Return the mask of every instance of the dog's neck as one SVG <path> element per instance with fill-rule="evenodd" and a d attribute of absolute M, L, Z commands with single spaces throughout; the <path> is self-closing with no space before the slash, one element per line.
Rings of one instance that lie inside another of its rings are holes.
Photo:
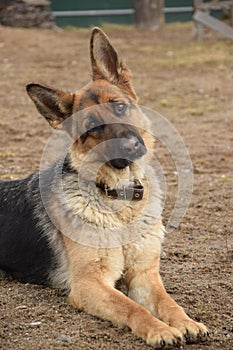
<path fill-rule="evenodd" d="M 68 155 L 65 160 L 63 168 L 65 172 L 70 173 L 76 173 L 79 178 L 83 181 L 87 183 L 93 183 L 98 189 L 103 194 L 109 197 L 117 199 L 134 200 L 139 200 L 143 198 L 143 188 L 142 179 L 145 177 L 141 167 L 137 165 L 132 163 L 127 167 L 123 169 L 117 169 L 108 164 L 104 164 L 100 168 L 97 163 L 95 168 L 92 163 L 91 166 L 84 165 L 84 166 L 78 164 L 77 160 L 72 160 Z"/>

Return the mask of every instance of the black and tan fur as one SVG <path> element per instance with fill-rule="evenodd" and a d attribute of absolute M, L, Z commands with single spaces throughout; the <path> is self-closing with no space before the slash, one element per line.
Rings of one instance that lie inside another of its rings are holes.
<path fill-rule="evenodd" d="M 155 179 L 150 164 L 150 154 L 153 150 L 153 140 L 147 131 L 150 123 L 137 106 L 137 97 L 131 83 L 130 73 L 126 65 L 122 63 L 107 37 L 100 29 L 94 27 L 91 38 L 92 81 L 82 89 L 74 93 L 68 93 L 37 84 L 28 84 L 27 91 L 39 111 L 47 120 L 53 128 L 59 128 L 66 119 L 77 112 L 83 111 L 75 122 L 67 123 L 67 132 L 74 137 L 80 135 L 71 146 L 62 166 L 62 174 L 63 190 L 67 200 L 64 204 L 56 182 L 56 169 L 60 161 L 41 173 L 46 180 L 44 189 L 56 221 L 60 215 L 55 213 L 58 207 L 64 211 L 64 224 L 59 228 L 51 222 L 41 200 L 39 185 L 39 173 L 35 173 L 22 180 L 0 182 L 0 269 L 22 282 L 45 284 L 69 290 L 69 298 L 73 305 L 90 313 L 111 321 L 115 324 L 130 327 L 134 334 L 144 339 L 147 343 L 156 347 L 179 344 L 187 337 L 193 341 L 204 339 L 208 333 L 205 326 L 190 319 L 185 313 L 165 291 L 159 273 L 160 256 L 164 230 L 161 218 L 157 218 L 152 227 L 150 219 L 156 219 L 161 206 L 160 199 L 160 192 L 156 179 L 149 191 L 146 177 L 150 171 Z M 78 243 L 62 231 L 68 228 L 70 214 L 76 216 L 100 229 L 115 228 L 129 224 L 139 217 L 136 228 L 137 238 L 120 246 L 110 247 L 93 246 Z M 117 188 L 122 181 L 129 181 L 139 177 L 146 189 L 142 201 L 129 201 L 122 209 L 118 207 L 121 200 L 108 198 L 96 184 L 104 184 L 111 188 Z M 87 173 L 79 178 L 84 184 L 81 191 L 78 176 L 85 155 L 98 144 L 102 145 L 86 168 Z M 115 288 L 116 282 L 122 277 L 129 291 L 127 296 Z M 110 139 L 119 139 L 119 148 L 105 146 Z M 148 203 L 149 192 L 157 205 L 149 205 L 147 213 L 143 213 L 143 209 Z M 148 232 L 141 234 L 140 227 L 148 221 Z M 106 207 L 115 211 L 101 210 L 99 202 L 104 202 Z M 92 169 L 97 169 L 95 181 L 91 181 Z M 100 111 L 99 106 L 107 103 L 108 109 Z M 143 163 L 143 167 L 134 164 L 136 160 Z M 105 156 L 112 158 L 104 163 Z"/>

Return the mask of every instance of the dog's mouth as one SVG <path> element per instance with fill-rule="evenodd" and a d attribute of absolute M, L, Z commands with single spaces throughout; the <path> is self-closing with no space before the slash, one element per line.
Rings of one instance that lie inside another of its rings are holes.
<path fill-rule="evenodd" d="M 112 164 L 110 165 L 117 169 L 123 169 L 127 167 L 128 166 L 134 162 L 128 159 L 118 158 L 115 159 L 113 159 L 108 163 Z"/>

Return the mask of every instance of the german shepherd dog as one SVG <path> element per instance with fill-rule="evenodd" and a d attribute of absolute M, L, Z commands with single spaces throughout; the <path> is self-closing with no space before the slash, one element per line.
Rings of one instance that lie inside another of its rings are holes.
<path fill-rule="evenodd" d="M 74 139 L 62 161 L 58 159 L 53 165 L 22 180 L 0 181 L 0 269 L 17 280 L 27 283 L 46 284 L 57 288 L 66 288 L 69 292 L 69 299 L 75 307 L 121 326 L 128 326 L 136 336 L 143 338 L 147 343 L 157 348 L 171 346 L 179 346 L 184 340 L 193 341 L 205 340 L 208 334 L 207 329 L 204 325 L 189 318 L 184 311 L 166 292 L 159 273 L 160 256 L 164 230 L 161 217 L 158 213 L 161 206 L 160 190 L 150 163 L 150 155 L 153 151 L 154 141 L 148 130 L 149 121 L 137 104 L 137 97 L 131 82 L 131 74 L 127 67 L 120 59 L 105 33 L 100 28 L 94 28 L 91 35 L 90 46 L 92 73 L 92 81 L 77 92 L 70 93 L 33 83 L 27 85 L 27 92 L 39 111 L 54 129 L 59 129 L 68 120 L 72 119 L 64 128 Z M 120 279 L 124 280 L 128 293 L 123 293 L 115 287 Z M 151 171 L 154 183 L 150 185 L 146 178 Z M 107 242 L 101 244 L 99 237 L 103 232 Z M 115 239 L 115 230 L 120 244 L 111 243 L 111 239 Z M 56 173 L 60 165 L 62 173 Z"/>

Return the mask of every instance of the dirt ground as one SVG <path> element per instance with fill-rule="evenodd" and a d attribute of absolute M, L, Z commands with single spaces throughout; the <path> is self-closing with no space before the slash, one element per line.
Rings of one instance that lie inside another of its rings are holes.
<path fill-rule="evenodd" d="M 174 125 L 183 138 L 192 158 L 194 173 L 194 185 L 192 199 L 188 210 L 177 229 L 167 234 L 161 264 L 161 273 L 167 290 L 195 320 L 200 320 L 208 326 L 211 334 L 208 343 L 187 345 L 190 350 L 233 349 L 233 322 L 232 299 L 233 278 L 232 271 L 233 249 L 233 160 L 233 43 L 207 31 L 203 42 L 197 42 L 192 37 L 192 24 L 169 25 L 158 32 L 138 31 L 131 27 L 104 26 L 106 31 L 134 74 L 134 84 L 142 105 L 158 111 Z M 25 84 L 32 81 L 42 83 L 71 91 L 83 86 L 90 78 L 88 44 L 90 30 L 69 28 L 62 30 L 13 29 L 0 26 L 0 179 L 11 179 L 22 178 L 39 168 L 42 151 L 51 132 L 49 126 L 37 112 L 25 91 Z M 127 329 L 121 329 L 69 306 L 61 292 L 40 286 L 21 284 L 0 276 L 0 348 L 4 350 L 22 349 L 33 350 L 63 349 L 142 350 L 151 349 L 142 340 L 138 339 Z M 168 152 L 158 144 L 157 155 L 166 176 L 168 191 L 164 213 L 165 224 L 169 218 L 177 193 L 176 169 Z"/>

